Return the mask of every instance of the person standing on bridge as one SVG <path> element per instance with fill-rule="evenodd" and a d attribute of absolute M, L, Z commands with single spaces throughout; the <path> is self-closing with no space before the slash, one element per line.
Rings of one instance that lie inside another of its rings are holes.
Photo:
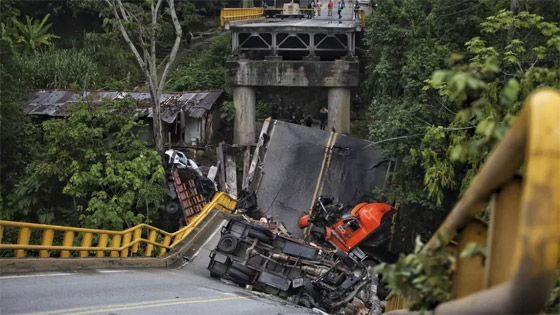
<path fill-rule="evenodd" d="M 333 0 L 329 0 L 328 5 L 328 16 L 332 16 L 332 10 L 334 5 L 332 1 Z"/>
<path fill-rule="evenodd" d="M 321 16 L 322 4 L 319 0 L 318 0 L 316 4 L 317 14 L 317 16 Z"/>
<path fill-rule="evenodd" d="M 339 0 L 338 5 L 338 15 L 339 17 L 337 18 L 341 19 L 342 17 L 341 13 L 343 8 L 343 5 Z"/>
<path fill-rule="evenodd" d="M 326 107 L 322 107 L 320 110 L 319 114 L 320 122 L 320 128 L 321 130 L 325 130 L 326 126 L 326 123 L 328 119 L 328 110 Z"/>

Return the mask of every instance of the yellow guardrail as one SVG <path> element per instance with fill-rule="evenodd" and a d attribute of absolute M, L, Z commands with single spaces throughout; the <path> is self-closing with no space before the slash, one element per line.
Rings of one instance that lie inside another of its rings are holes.
<path fill-rule="evenodd" d="M 223 8 L 220 13 L 220 23 L 223 28 L 226 22 L 245 20 L 256 19 L 263 17 L 263 8 Z"/>
<path fill-rule="evenodd" d="M 459 236 L 458 253 L 470 240 L 487 246 L 487 257 L 485 265 L 481 260 L 468 262 L 466 258 L 458 260 L 454 277 L 453 300 L 440 305 L 434 310 L 434 314 L 467 313 L 471 314 L 508 313 L 536 313 L 540 312 L 553 286 L 557 267 L 560 260 L 560 91 L 553 89 L 541 89 L 528 97 L 520 114 L 510 130 L 497 146 L 478 173 L 465 193 L 428 243 L 425 248 L 441 246 L 438 233 L 449 239 Z M 490 200 L 491 219 L 488 229 L 472 219 Z M 405 307 L 403 298 L 395 297 L 393 303 L 388 304 L 387 311 Z"/>
<path fill-rule="evenodd" d="M 0 220 L 0 250 L 15 250 L 14 257 L 26 257 L 29 250 L 39 250 L 39 257 L 51 257 L 53 251 L 60 252 L 59 257 L 64 258 L 71 257 L 71 252 L 79 251 L 79 257 L 87 257 L 94 253 L 97 258 L 105 257 L 105 252 L 110 252 L 110 257 L 127 257 L 133 255 L 151 257 L 155 248 L 160 249 L 156 256 L 162 256 L 169 250 L 173 248 L 189 235 L 208 214 L 211 210 L 216 209 L 231 214 L 235 209 L 237 201 L 225 193 L 218 191 L 210 203 L 206 204 L 198 215 L 192 218 L 189 224 L 174 233 L 170 233 L 146 224 L 140 224 L 123 231 L 102 230 L 30 223 Z M 17 244 L 2 244 L 2 237 L 7 227 L 14 227 L 18 229 Z M 35 231 L 41 232 L 40 244 L 30 244 L 31 234 Z M 54 237 L 56 232 L 63 233 L 62 241 L 60 245 L 53 244 Z M 74 246 L 75 239 L 81 239 L 80 246 Z M 143 243 L 143 252 L 138 251 Z"/>

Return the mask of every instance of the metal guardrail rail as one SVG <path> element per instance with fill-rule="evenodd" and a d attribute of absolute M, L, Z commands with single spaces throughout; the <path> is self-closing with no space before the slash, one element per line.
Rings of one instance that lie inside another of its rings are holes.
<path fill-rule="evenodd" d="M 251 20 L 263 18 L 266 11 L 274 11 L 283 12 L 284 8 L 225 8 L 221 10 L 220 15 L 220 24 L 223 28 L 227 22 L 238 21 Z M 363 9 L 359 9 L 359 18 L 361 27 L 364 28 L 366 21 L 366 13 Z M 316 9 L 310 8 L 300 8 L 296 11 L 303 14 L 312 14 L 309 12 L 316 12 Z"/>
<path fill-rule="evenodd" d="M 256 19 L 263 18 L 263 8 L 223 8 L 220 13 L 220 23 L 223 28 L 226 22 L 237 21 Z"/>
<path fill-rule="evenodd" d="M 0 250 L 15 250 L 14 257 L 19 258 L 27 257 L 30 250 L 38 250 L 40 258 L 55 257 L 65 258 L 72 257 L 71 252 L 79 252 L 78 257 L 88 257 L 93 254 L 99 258 L 105 257 L 105 252 L 110 252 L 110 257 L 118 257 L 141 256 L 150 257 L 154 254 L 160 257 L 185 239 L 214 208 L 231 214 L 235 209 L 237 201 L 225 193 L 218 191 L 210 203 L 206 204 L 198 215 L 192 218 L 189 224 L 174 233 L 170 233 L 146 224 L 140 224 L 123 231 L 102 230 L 30 223 L 0 220 Z M 3 244 L 1 239 L 7 227 L 14 227 L 18 229 L 17 244 Z M 34 230 L 42 231 L 41 235 L 40 244 L 29 244 L 31 235 Z M 62 243 L 58 245 L 53 244 L 55 232 L 63 233 Z M 74 245 L 76 239 L 81 239 L 80 245 Z M 143 251 L 139 250 L 142 243 L 145 247 Z M 59 256 L 54 256 L 55 252 L 59 252 Z M 157 248 L 158 252 L 153 251 Z"/>
<path fill-rule="evenodd" d="M 434 314 L 536 313 L 540 312 L 553 286 L 560 257 L 560 91 L 553 89 L 541 89 L 528 97 L 517 120 L 486 161 L 463 196 L 425 247 L 436 247 L 441 245 L 437 236 L 439 232 L 448 239 L 459 236 L 458 254 L 470 240 L 487 247 L 487 258 L 484 266 L 481 258 L 470 260 L 466 258 L 457 260 L 453 291 L 453 300 L 440 305 L 434 310 Z M 488 228 L 473 218 L 490 200 L 491 217 Z M 388 304 L 387 311 L 404 308 L 404 298 L 395 296 Z"/>

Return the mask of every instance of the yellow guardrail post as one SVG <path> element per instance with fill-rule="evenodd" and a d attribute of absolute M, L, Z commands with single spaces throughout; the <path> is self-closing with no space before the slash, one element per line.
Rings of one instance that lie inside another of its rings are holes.
<path fill-rule="evenodd" d="M 160 249 L 159 256 L 160 256 L 164 255 L 167 251 L 166 247 L 170 245 L 171 239 L 172 238 L 168 235 L 167 234 L 164 238 L 162 245 Z"/>
<path fill-rule="evenodd" d="M 82 247 L 90 247 L 92 242 L 92 233 L 88 232 L 87 232 L 83 234 L 83 236 L 81 244 Z M 85 257 L 89 256 L 89 251 L 85 250 L 84 251 L 80 251 L 79 257 Z"/>
<path fill-rule="evenodd" d="M 74 237 L 75 233 L 72 231 L 66 231 L 64 235 L 63 243 L 62 245 L 66 247 L 70 247 L 73 245 Z M 60 256 L 65 258 L 70 257 L 70 251 L 66 250 L 62 250 L 64 251 L 61 251 Z"/>
<path fill-rule="evenodd" d="M 101 248 L 106 248 L 108 243 L 108 234 L 106 233 L 102 233 L 104 234 L 100 234 L 100 235 L 97 248 L 98 247 Z M 98 250 L 96 254 L 96 257 L 101 258 L 105 256 L 105 252 L 102 250 Z"/>
<path fill-rule="evenodd" d="M 110 257 L 126 257 L 138 252 L 140 243 L 146 244 L 145 256 L 151 257 L 155 246 L 160 249 L 158 256 L 163 255 L 178 244 L 194 230 L 214 208 L 229 213 L 234 211 L 236 203 L 235 199 L 222 192 L 218 192 L 210 203 L 206 204 L 200 214 L 192 218 L 190 225 L 172 233 L 144 224 L 140 224 L 124 231 L 114 231 L 61 226 L 0 220 L 0 241 L 6 226 L 18 227 L 18 237 L 17 244 L 0 244 L 0 250 L 15 250 L 16 257 L 25 257 L 27 250 L 39 250 L 39 257 L 50 257 L 51 251 L 60 251 L 60 257 L 71 257 L 70 252 L 78 252 L 80 257 L 88 257 L 92 251 L 96 253 L 96 257 L 100 258 L 105 257 L 106 251 L 110 251 Z M 30 237 L 33 229 L 43 230 L 41 245 L 29 245 Z M 64 237 L 61 245 L 52 245 L 55 232 L 64 232 Z M 81 246 L 74 246 L 75 233 L 82 233 Z M 141 238 L 144 226 L 148 232 L 148 239 Z M 99 240 L 94 245 L 94 235 L 99 235 Z M 111 246 L 107 248 L 110 236 L 111 238 Z M 157 241 L 160 237 L 164 240 L 161 243 Z"/>
<path fill-rule="evenodd" d="M 137 227 L 134 229 L 133 236 L 133 242 L 138 240 L 141 239 L 142 229 L 142 227 Z M 139 248 L 139 244 L 138 242 L 134 244 L 132 248 L 132 253 L 137 253 Z"/>
<path fill-rule="evenodd" d="M 489 225 L 488 256 L 486 261 L 485 284 L 485 289 L 507 281 L 513 274 L 514 249 L 516 245 L 517 239 L 510 236 L 518 234 L 521 199 L 522 185 L 521 179 L 517 178 L 510 182 L 492 197 Z"/>
<path fill-rule="evenodd" d="M 503 257 L 490 257 L 490 261 L 502 261 L 506 258 L 510 260 L 502 274 L 495 276 L 490 274 L 485 277 L 489 288 L 440 305 L 435 310 L 435 314 L 466 313 L 538 313 L 542 308 L 553 286 L 557 267 L 560 260 L 560 160 L 560 91 L 552 89 L 541 89 L 528 97 L 522 110 L 511 129 L 503 138 L 480 170 L 463 196 L 449 215 L 438 231 L 450 238 L 454 237 L 460 229 L 464 227 L 492 195 L 501 188 L 505 188 L 503 192 L 494 197 L 494 203 L 502 213 L 504 206 L 514 202 L 519 204 L 519 213 L 515 207 L 508 214 L 496 213 L 498 219 L 504 216 L 517 216 L 517 219 L 506 220 L 510 224 L 516 224 L 516 228 L 503 225 L 492 227 L 492 234 L 490 238 L 491 254 L 501 255 L 495 246 L 515 245 L 513 253 Z M 523 166 L 524 171 L 521 191 L 515 182 L 517 171 Z M 437 246 L 439 242 L 437 237 L 433 237 L 426 246 Z M 495 269 L 495 264 L 491 263 L 487 270 L 492 273 Z M 514 244 L 503 241 L 507 238 L 513 238 Z M 520 193 L 522 198 L 518 199 L 512 195 Z M 511 197 L 510 201 L 504 201 L 507 197 Z"/>
<path fill-rule="evenodd" d="M 42 243 L 40 243 L 44 246 L 51 246 L 53 241 L 54 235 L 54 230 L 50 229 L 44 229 L 43 232 L 42 239 Z M 50 251 L 48 250 L 40 250 L 39 255 L 39 257 L 50 257 Z"/>
<path fill-rule="evenodd" d="M 122 238 L 120 234 L 113 234 L 112 239 L 112 246 L 110 246 L 114 249 L 116 249 L 120 248 L 121 238 Z M 119 257 L 119 251 L 115 250 L 111 250 L 110 255 L 110 257 Z"/>
<path fill-rule="evenodd" d="M 18 235 L 17 245 L 28 245 L 30 239 L 31 229 L 27 227 L 20 227 Z M 20 250 L 16 250 L 15 255 L 15 257 L 25 257 L 26 253 L 26 251 L 21 249 Z"/>
<path fill-rule="evenodd" d="M 127 257 L 128 255 L 129 250 L 128 246 L 129 246 L 131 240 L 132 234 L 131 232 L 124 234 L 122 245 L 124 248 L 121 252 L 121 257 Z"/>
<path fill-rule="evenodd" d="M 150 257 L 152 256 L 152 252 L 154 247 L 152 243 L 156 241 L 157 233 L 155 230 L 150 230 L 149 235 L 149 239 L 148 237 L 149 242 L 146 248 L 146 254 L 144 254 L 148 257 Z"/>

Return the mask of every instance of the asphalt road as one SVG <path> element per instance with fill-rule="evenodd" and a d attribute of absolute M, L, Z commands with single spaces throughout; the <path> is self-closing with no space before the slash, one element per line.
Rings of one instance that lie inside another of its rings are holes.
<path fill-rule="evenodd" d="M 209 251 L 217 243 L 217 237 L 213 237 L 201 250 L 198 256 L 191 262 L 178 269 L 110 270 L 97 270 L 76 272 L 9 275 L 0 277 L 0 314 L 244 314 L 311 314 L 311 309 L 295 306 L 278 299 L 267 298 L 247 290 L 234 284 L 230 284 L 210 277 L 207 268 Z"/>

